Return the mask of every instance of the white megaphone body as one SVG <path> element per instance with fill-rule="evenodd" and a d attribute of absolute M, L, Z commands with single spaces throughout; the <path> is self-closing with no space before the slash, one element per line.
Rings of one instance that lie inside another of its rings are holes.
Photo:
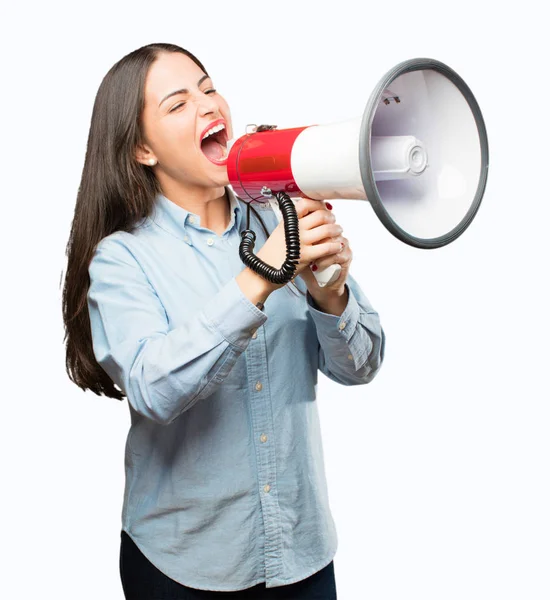
<path fill-rule="evenodd" d="M 481 111 L 471 91 L 459 75 L 443 63 L 432 59 L 420 58 L 402 62 L 385 74 L 373 91 L 362 116 L 338 123 L 281 129 L 271 125 L 250 126 L 246 134 L 230 142 L 227 164 L 229 181 L 236 194 L 245 201 L 270 202 L 280 220 L 284 216 L 281 211 L 281 195 L 287 198 L 303 196 L 319 200 L 347 199 L 368 201 L 386 228 L 401 241 L 419 248 L 437 248 L 454 241 L 470 224 L 476 213 L 485 190 L 488 170 L 488 140 Z M 340 266 L 336 264 L 314 274 L 321 287 L 338 278 Z"/>

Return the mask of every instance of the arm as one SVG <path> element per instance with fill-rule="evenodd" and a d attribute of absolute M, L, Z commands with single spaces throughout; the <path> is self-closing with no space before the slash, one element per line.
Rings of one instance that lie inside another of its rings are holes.
<path fill-rule="evenodd" d="M 308 308 L 315 324 L 319 341 L 319 368 L 323 374 L 332 380 L 343 385 L 359 385 L 369 383 L 379 371 L 383 361 L 385 346 L 385 335 L 380 322 L 378 313 L 374 310 L 354 278 L 348 272 L 346 285 L 347 301 L 341 315 L 329 314 L 321 310 L 308 291 L 306 296 Z"/>
<path fill-rule="evenodd" d="M 202 309 L 190 314 L 182 325 L 169 331 L 167 315 L 158 296 L 141 267 L 124 244 L 118 238 L 109 238 L 99 243 L 89 267 L 90 285 L 87 296 L 94 352 L 97 361 L 124 393 L 132 407 L 139 413 L 161 424 L 168 424 L 200 400 L 208 396 L 220 385 L 250 341 L 250 332 L 267 321 L 267 315 L 255 306 L 256 301 L 263 301 L 267 296 L 260 278 L 251 272 L 242 272 L 223 286 L 218 293 L 206 301 Z"/>

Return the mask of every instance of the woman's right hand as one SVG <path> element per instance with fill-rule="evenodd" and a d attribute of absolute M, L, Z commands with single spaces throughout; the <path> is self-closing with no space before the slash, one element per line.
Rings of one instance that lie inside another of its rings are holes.
<path fill-rule="evenodd" d="M 335 223 L 335 216 L 326 206 L 324 201 L 314 200 L 307 198 L 301 198 L 294 204 L 299 220 L 300 258 L 296 266 L 294 277 L 300 274 L 305 268 L 309 268 L 312 263 L 323 257 L 340 252 L 342 248 L 339 237 L 343 230 L 340 225 Z M 284 222 L 281 220 L 256 255 L 266 263 L 278 269 L 281 267 L 286 258 L 286 245 L 284 231 Z M 273 291 L 287 284 L 276 284 L 266 281 L 269 291 Z"/>

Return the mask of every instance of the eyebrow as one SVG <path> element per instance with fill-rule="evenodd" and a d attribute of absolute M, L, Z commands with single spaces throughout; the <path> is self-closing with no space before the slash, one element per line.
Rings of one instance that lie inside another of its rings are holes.
<path fill-rule="evenodd" d="M 176 90 L 170 93 L 163 98 L 159 104 L 159 108 L 164 101 L 173 96 L 179 94 L 185 93 L 189 93 L 189 89 L 181 88 L 183 89 Z M 211 76 L 204 74 L 199 80 L 197 84 L 199 86 L 207 79 Z"/>

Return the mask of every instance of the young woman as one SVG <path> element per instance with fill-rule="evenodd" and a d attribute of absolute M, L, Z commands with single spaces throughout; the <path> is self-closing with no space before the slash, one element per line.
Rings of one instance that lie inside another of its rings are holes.
<path fill-rule="evenodd" d="M 122 511 L 120 572 L 125 598 L 144 600 L 201 598 L 336 599 L 333 557 L 338 543 L 328 501 L 316 396 L 317 370 L 344 386 L 367 384 L 382 366 L 385 337 L 377 314 L 349 272 L 352 252 L 328 204 L 303 198 L 297 202 L 301 255 L 293 283 L 275 286 L 244 266 L 239 257 L 240 231 L 246 227 L 246 203 L 231 192 L 225 167 L 226 143 L 233 135 L 229 109 L 201 62 L 186 50 L 170 44 L 152 44 L 135 50 L 116 63 L 102 80 L 94 105 L 85 160 L 67 252 L 68 264 L 63 297 L 68 376 L 83 389 L 128 402 L 131 423 L 125 448 L 125 489 Z M 268 204 L 252 212 L 251 226 L 257 232 L 256 255 L 278 269 L 286 257 L 284 229 Z M 323 289 L 317 285 L 310 266 L 322 268 L 337 262 L 343 266 L 339 280 Z"/>

